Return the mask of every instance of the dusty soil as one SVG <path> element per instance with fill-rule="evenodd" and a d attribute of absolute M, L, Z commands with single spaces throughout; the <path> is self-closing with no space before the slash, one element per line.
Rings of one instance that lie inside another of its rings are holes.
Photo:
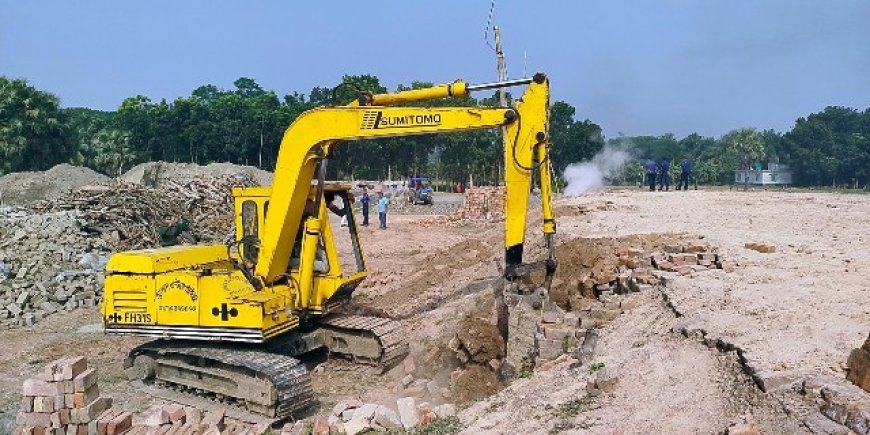
<path fill-rule="evenodd" d="M 707 329 L 740 345 L 759 365 L 780 372 L 813 370 L 841 377 L 848 352 L 862 343 L 870 329 L 870 233 L 870 200 L 860 195 L 719 191 L 660 192 L 616 191 L 558 201 L 559 279 L 564 287 L 619 260 L 614 254 L 633 248 L 652 250 L 669 241 L 700 237 L 740 264 L 735 272 L 712 271 L 670 278 L 667 293 L 674 308 L 667 306 L 658 292 L 631 295 L 633 307 L 602 329 L 594 361 L 620 373 L 614 392 L 591 398 L 585 394 L 590 365 L 571 368 L 567 362 L 542 368 L 491 397 L 470 404 L 459 413 L 466 433 L 720 433 L 737 417 L 750 410 L 764 433 L 805 433 L 798 416 L 787 415 L 771 395 L 762 393 L 743 372 L 734 354 L 711 349 L 690 338 L 669 332 L 677 319 L 675 310 L 688 319 L 700 319 Z M 357 397 L 365 401 L 385 403 L 407 394 L 434 403 L 462 401 L 467 392 L 484 391 L 488 385 L 452 390 L 450 375 L 459 363 L 446 345 L 466 316 L 489 318 L 492 304 L 492 290 L 479 280 L 500 274 L 502 224 L 437 225 L 421 215 L 391 215 L 388 231 L 362 227 L 361 238 L 371 276 L 354 297 L 359 308 L 398 317 L 407 331 L 413 364 L 404 363 L 382 376 L 340 360 L 312 361 L 314 385 L 324 410 L 342 398 Z M 0 409 L 0 432 L 17 405 L 21 382 L 48 360 L 62 354 L 84 354 L 97 361 L 106 390 L 123 408 L 144 410 L 156 401 L 130 385 L 120 369 L 121 360 L 136 340 L 103 337 L 99 332 L 75 332 L 97 321 L 95 309 L 59 314 L 26 330 L 0 331 Z M 777 253 L 763 254 L 743 248 L 748 241 L 775 244 Z M 410 372 L 416 380 L 434 381 L 436 390 L 414 384 L 404 389 L 400 380 Z M 526 248 L 530 259 L 544 254 L 539 245 Z M 602 209 L 584 207 L 603 200 L 612 202 Z M 529 223 L 531 235 L 539 230 L 535 222 Z M 539 243 L 540 237 L 530 237 L 530 244 Z"/>
<path fill-rule="evenodd" d="M 764 365 L 775 371 L 798 370 L 817 370 L 841 376 L 848 352 L 861 344 L 870 330 L 870 227 L 870 199 L 865 195 L 810 193 L 703 191 L 641 193 L 621 191 L 606 196 L 617 205 L 637 208 L 595 214 L 584 219 L 566 217 L 559 222 L 564 233 L 581 233 L 589 237 L 627 236 L 632 234 L 693 232 L 701 235 L 729 258 L 737 259 L 741 266 L 733 274 L 701 274 L 693 278 L 677 277 L 669 287 L 669 297 L 687 319 L 701 319 L 709 329 L 739 345 Z M 777 253 L 765 254 L 744 248 L 747 242 L 761 242 L 776 245 Z M 589 199 L 576 198 L 565 203 L 581 203 Z"/>
<path fill-rule="evenodd" d="M 468 352 L 472 361 L 481 364 L 487 364 L 490 360 L 503 358 L 505 344 L 497 328 L 486 319 L 468 316 L 457 325 L 457 338 Z"/>
<path fill-rule="evenodd" d="M 67 164 L 60 164 L 46 171 L 38 172 L 22 172 L 8 174 L 0 177 L 0 204 L 13 205 L 24 205 L 40 200 L 51 200 L 82 186 L 96 184 L 109 181 L 109 177 L 87 168 L 74 166 Z"/>

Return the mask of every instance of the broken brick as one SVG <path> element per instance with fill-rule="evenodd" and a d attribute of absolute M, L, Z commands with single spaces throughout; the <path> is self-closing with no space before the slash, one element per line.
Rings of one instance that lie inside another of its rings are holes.
<path fill-rule="evenodd" d="M 762 243 L 754 242 L 750 242 L 745 244 L 745 248 L 756 251 L 762 253 L 775 253 L 777 248 L 773 245 Z"/>

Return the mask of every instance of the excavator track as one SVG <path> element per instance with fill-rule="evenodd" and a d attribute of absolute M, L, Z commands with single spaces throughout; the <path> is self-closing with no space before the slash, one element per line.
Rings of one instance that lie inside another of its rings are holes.
<path fill-rule="evenodd" d="M 384 318 L 355 315 L 334 314 L 325 317 L 318 322 L 321 329 L 324 343 L 331 353 L 347 356 L 355 362 L 379 367 L 383 371 L 390 369 L 407 356 L 410 347 L 405 339 L 406 335 L 398 322 Z"/>
<path fill-rule="evenodd" d="M 224 344 L 211 346 L 207 344 L 175 340 L 171 341 L 157 340 L 139 346 L 132 350 L 126 366 L 134 368 L 143 379 L 153 378 L 156 384 L 167 386 L 238 405 L 252 412 L 279 420 L 284 419 L 309 407 L 315 401 L 308 371 L 302 362 L 292 357 L 244 347 Z"/>

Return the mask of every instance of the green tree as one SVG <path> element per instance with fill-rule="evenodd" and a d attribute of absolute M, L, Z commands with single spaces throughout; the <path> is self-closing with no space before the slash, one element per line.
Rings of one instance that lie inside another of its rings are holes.
<path fill-rule="evenodd" d="M 59 102 L 56 96 L 36 89 L 28 84 L 24 79 L 9 79 L 0 75 L 0 156 L 0 173 L 4 172 L 47 169 L 72 157 L 73 149 L 69 144 L 68 132 L 63 114 L 59 109 Z"/>
<path fill-rule="evenodd" d="M 129 141 L 129 137 L 119 130 L 115 129 L 102 129 L 91 140 L 89 145 L 93 152 L 94 159 L 88 164 L 95 169 L 108 175 L 116 177 L 120 175 L 137 161 L 137 155 L 130 146 Z"/>
<path fill-rule="evenodd" d="M 158 142 L 155 138 L 155 132 L 153 128 L 153 116 L 155 112 L 151 110 L 154 105 L 148 97 L 141 95 L 137 95 L 123 100 L 117 112 L 116 119 L 116 127 L 124 132 L 129 139 L 129 144 L 145 161 L 156 161 L 162 158 L 162 150 L 152 148 Z"/>
<path fill-rule="evenodd" d="M 739 162 L 740 166 L 733 169 L 747 169 L 751 167 L 753 163 L 758 161 L 765 156 L 765 151 L 764 142 L 761 136 L 755 128 L 742 128 L 731 131 L 722 138 L 726 152 L 733 158 Z"/>
<path fill-rule="evenodd" d="M 853 184 L 866 185 L 868 181 L 870 162 L 870 118 L 867 111 L 861 113 L 854 109 L 841 107 L 827 107 L 822 112 L 799 118 L 792 130 L 783 136 L 783 148 L 788 152 L 790 165 L 795 169 L 798 182 L 806 185 L 841 184 Z"/>

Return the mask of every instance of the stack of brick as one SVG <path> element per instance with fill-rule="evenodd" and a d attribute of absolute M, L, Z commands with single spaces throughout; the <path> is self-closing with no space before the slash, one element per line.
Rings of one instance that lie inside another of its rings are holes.
<path fill-rule="evenodd" d="M 694 272 L 697 272 L 709 269 L 721 269 L 727 272 L 733 272 L 737 264 L 725 259 L 723 255 L 711 250 L 707 245 L 701 244 L 691 244 L 686 246 L 678 245 L 665 245 L 665 252 L 659 252 L 652 255 L 651 260 L 652 266 L 659 270 L 673 272 L 677 272 L 683 275 L 690 275 Z"/>
<path fill-rule="evenodd" d="M 848 360 L 848 365 L 849 369 L 847 379 L 870 394 L 870 335 L 861 347 L 854 349 L 851 353 Z"/>
<path fill-rule="evenodd" d="M 480 187 L 470 188 L 466 190 L 463 204 L 454 214 L 454 219 L 488 222 L 498 221 L 504 219 L 505 196 L 506 198 L 505 189 L 502 185 L 497 187 Z"/>
<path fill-rule="evenodd" d="M 98 388 L 96 370 L 87 368 L 87 362 L 82 356 L 58 360 L 46 366 L 40 377 L 26 380 L 23 385 L 22 405 L 17 417 L 16 434 L 83 435 L 97 433 L 101 427 L 103 433 L 108 435 L 121 434 L 132 426 L 132 415 L 128 413 L 118 413 L 108 410 L 112 403 L 111 398 L 101 396 Z"/>

